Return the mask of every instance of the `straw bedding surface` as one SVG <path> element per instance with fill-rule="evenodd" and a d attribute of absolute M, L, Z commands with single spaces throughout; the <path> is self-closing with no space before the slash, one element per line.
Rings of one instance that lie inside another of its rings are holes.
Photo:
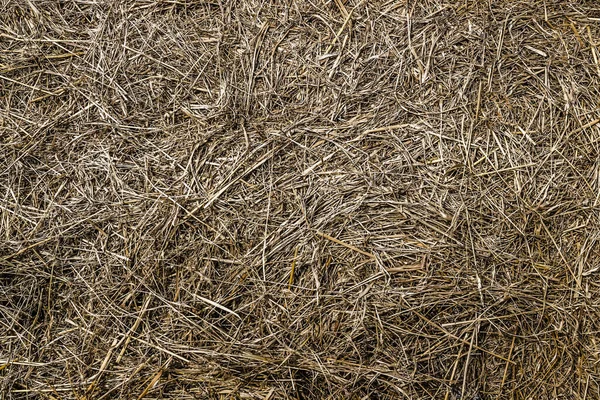
<path fill-rule="evenodd" d="M 600 212 L 600 8 L 596 1 L 491 1 L 196 0 L 3 0 L 0 11 L 0 397 L 8 399 L 241 399 L 600 399 L 599 305 Z"/>

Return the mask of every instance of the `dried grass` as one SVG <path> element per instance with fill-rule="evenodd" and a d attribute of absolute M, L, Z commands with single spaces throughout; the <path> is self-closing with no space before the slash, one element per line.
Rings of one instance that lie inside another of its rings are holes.
<path fill-rule="evenodd" d="M 143 398 L 358 399 L 600 399 L 599 365 L 600 151 L 600 8 L 596 1 L 391 1 L 125 0 L 4 0 L 0 8 L 0 396 L 7 399 L 139 399 Z"/>

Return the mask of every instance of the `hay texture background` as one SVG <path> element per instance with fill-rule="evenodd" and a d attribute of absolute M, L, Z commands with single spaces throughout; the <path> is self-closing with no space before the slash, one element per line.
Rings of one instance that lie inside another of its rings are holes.
<path fill-rule="evenodd" d="M 0 397 L 7 399 L 588 399 L 600 399 L 600 285 L 600 126 L 600 7 L 596 1 L 546 1 L 172 0 L 3 0 L 0 7 Z"/>

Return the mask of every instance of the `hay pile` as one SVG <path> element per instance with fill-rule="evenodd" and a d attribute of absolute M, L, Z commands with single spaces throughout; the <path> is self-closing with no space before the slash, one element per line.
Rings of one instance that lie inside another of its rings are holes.
<path fill-rule="evenodd" d="M 600 8 L 596 1 L 402 1 L 114 0 L 7 0 L 0 7 L 0 397 L 8 399 L 241 399 L 600 399 L 599 299 L 600 253 Z"/>

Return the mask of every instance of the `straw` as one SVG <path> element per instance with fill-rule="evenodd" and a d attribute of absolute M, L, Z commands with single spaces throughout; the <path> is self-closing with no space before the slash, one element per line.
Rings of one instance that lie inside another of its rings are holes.
<path fill-rule="evenodd" d="M 332 0 L 258 1 L 140 0 L 0 1 L 0 399 L 593 399 L 599 397 L 600 265 L 600 12 L 596 2 L 538 1 L 392 1 Z"/>

